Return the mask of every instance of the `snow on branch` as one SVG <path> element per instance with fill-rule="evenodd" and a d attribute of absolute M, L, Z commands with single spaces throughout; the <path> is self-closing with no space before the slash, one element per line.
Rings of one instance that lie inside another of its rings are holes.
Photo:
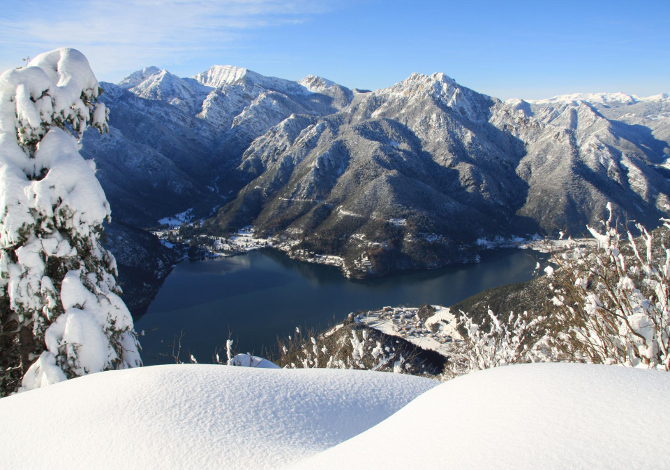
<path fill-rule="evenodd" d="M 52 127 L 67 128 L 80 135 L 89 124 L 102 131 L 108 131 L 107 119 L 108 113 L 103 103 L 94 103 L 102 91 L 84 55 L 75 49 L 63 48 L 36 56 L 26 67 L 8 71 L 0 77 L 0 118 L 2 125 L 0 132 L 16 132 L 19 145 L 30 148 L 35 146 Z"/>
<path fill-rule="evenodd" d="M 552 253 L 550 261 L 556 268 L 547 268 L 547 281 L 542 285 L 551 301 L 544 312 L 516 316 L 512 313 L 506 321 L 489 310 L 489 325 L 477 324 L 468 314 L 462 313 L 459 326 L 465 340 L 455 345 L 445 373 L 445 379 L 475 370 L 522 362 L 556 361 L 607 364 L 670 371 L 670 249 L 665 245 L 670 234 L 670 223 L 664 219 L 661 227 L 651 232 L 641 225 L 635 224 L 640 236 L 636 237 L 628 230 L 624 235 L 617 230 L 609 203 L 610 216 L 603 222 L 604 230 L 587 227 L 598 244 L 590 247 L 571 246 L 565 251 Z"/>
<path fill-rule="evenodd" d="M 67 378 L 108 369 L 141 365 L 131 316 L 122 300 L 116 282 L 116 263 L 113 256 L 98 243 L 103 221 L 110 220 L 110 206 L 95 175 L 95 162 L 83 160 L 79 153 L 77 139 L 89 125 L 103 132 L 108 130 L 108 109 L 96 100 L 102 91 L 84 55 L 73 49 L 63 48 L 39 55 L 25 67 L 8 71 L 0 76 L 0 304 L 7 304 L 9 309 L 0 315 L 0 331 L 15 336 L 14 347 L 18 352 L 2 351 L 11 369 L 22 371 L 24 389 L 34 388 Z M 7 392 L 17 380 L 1 378 L 0 392 Z"/>

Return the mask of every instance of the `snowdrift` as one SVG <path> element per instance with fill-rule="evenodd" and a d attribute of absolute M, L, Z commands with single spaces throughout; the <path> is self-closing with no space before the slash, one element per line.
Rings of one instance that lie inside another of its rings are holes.
<path fill-rule="evenodd" d="M 347 469 L 354 461 L 357 468 L 413 468 L 430 469 L 459 468 L 502 469 L 557 469 L 670 468 L 670 405 L 670 375 L 666 372 L 597 365 L 569 364 L 529 364 L 504 367 L 469 374 L 430 390 L 385 421 L 356 437 L 293 467 L 303 469 Z"/>
<path fill-rule="evenodd" d="M 664 372 L 578 364 L 534 364 L 509 366 L 470 374 L 443 384 L 416 377 L 378 372 L 323 369 L 284 370 L 206 365 L 172 365 L 98 373 L 0 400 L 0 460 L 2 468 L 210 468 L 271 469 L 416 468 L 426 469 L 463 468 L 670 468 L 670 407 L 666 406 L 670 390 L 670 374 Z"/>
<path fill-rule="evenodd" d="M 211 365 L 168 365 L 97 373 L 5 398 L 0 400 L 0 467 L 16 469 L 175 468 L 275 469 L 333 446 L 360 433 L 385 419 L 422 393 L 439 383 L 432 380 L 409 376 L 362 371 L 265 369 Z"/>

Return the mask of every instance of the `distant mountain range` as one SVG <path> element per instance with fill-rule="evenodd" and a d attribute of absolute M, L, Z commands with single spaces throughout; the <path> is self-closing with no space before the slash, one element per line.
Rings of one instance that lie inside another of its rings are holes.
<path fill-rule="evenodd" d="M 344 256 L 348 262 L 370 258 L 374 275 L 406 268 L 434 267 L 474 259 L 482 239 L 525 237 L 530 235 L 583 234 L 586 224 L 597 224 L 609 201 L 620 220 L 635 220 L 653 226 L 670 211 L 670 98 L 665 94 L 644 98 L 618 93 L 564 95 L 545 100 L 498 100 L 462 86 L 443 74 L 413 75 L 392 87 L 371 92 L 347 88 L 313 75 L 297 82 L 264 76 L 243 68 L 217 65 L 191 78 L 181 78 L 153 66 L 134 73 L 116 85 L 102 82 L 104 100 L 110 109 L 110 135 L 84 134 L 82 154 L 97 161 L 98 174 L 117 221 L 141 227 L 156 226 L 159 219 L 193 208 L 196 217 L 205 219 L 202 231 L 219 235 L 252 223 L 261 233 L 299 242 L 302 249 Z"/>

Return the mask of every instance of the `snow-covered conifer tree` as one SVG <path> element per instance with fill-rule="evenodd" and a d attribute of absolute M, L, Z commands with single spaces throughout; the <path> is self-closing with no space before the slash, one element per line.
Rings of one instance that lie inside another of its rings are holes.
<path fill-rule="evenodd" d="M 92 160 L 86 161 L 79 155 L 77 139 L 90 124 L 102 132 L 107 130 L 108 112 L 103 103 L 96 103 L 101 89 L 84 55 L 73 49 L 63 48 L 39 55 L 25 67 L 8 71 L 0 76 L 0 349 L 0 394 L 7 394 L 18 388 L 28 390 L 89 373 L 141 365 L 132 317 L 118 294 L 115 258 L 99 244 L 103 220 L 110 220 L 110 207 L 95 174 L 95 165 Z"/>

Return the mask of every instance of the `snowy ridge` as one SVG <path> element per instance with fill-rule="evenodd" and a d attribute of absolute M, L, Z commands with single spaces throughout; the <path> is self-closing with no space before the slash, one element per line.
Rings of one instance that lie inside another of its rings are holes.
<path fill-rule="evenodd" d="M 252 83 L 271 90 L 279 91 L 283 93 L 304 93 L 305 89 L 297 83 L 292 81 L 273 77 L 267 77 L 260 74 L 244 68 L 227 65 L 215 65 L 205 71 L 195 75 L 192 78 L 202 85 L 215 88 L 222 88 L 226 86 L 231 85 L 243 79 L 247 79 Z"/>
<path fill-rule="evenodd" d="M 133 73 L 118 83 L 118 86 L 124 89 L 128 89 L 132 88 L 136 86 L 147 79 L 156 74 L 161 73 L 161 69 L 155 66 L 151 66 L 142 69 Z"/>
<path fill-rule="evenodd" d="M 219 88 L 225 85 L 231 84 L 241 79 L 246 76 L 250 78 L 260 78 L 260 75 L 245 68 L 238 67 L 227 65 L 214 65 L 207 70 L 191 77 L 203 85 L 215 88 Z"/>
<path fill-rule="evenodd" d="M 615 93 L 579 93 L 559 95 L 548 99 L 532 100 L 524 100 L 529 103 L 539 105 L 548 105 L 576 103 L 582 101 L 588 102 L 594 104 L 614 104 L 618 105 L 625 104 L 632 104 L 640 102 L 665 102 L 670 101 L 669 95 L 665 93 L 645 97 L 641 97 L 634 94 L 626 94 L 619 92 Z M 513 102 L 518 99 L 509 99 L 507 103 Z"/>
<path fill-rule="evenodd" d="M 302 85 L 306 88 L 311 92 L 321 92 L 324 90 L 338 85 L 330 80 L 317 76 L 313 75 L 309 75 L 297 82 Z"/>
<path fill-rule="evenodd" d="M 189 79 L 156 73 L 131 89 L 138 99 L 114 93 L 103 95 L 112 110 L 112 127 L 118 126 L 129 141 L 138 140 L 168 157 L 192 182 L 186 199 L 172 187 L 174 169 L 160 165 L 166 178 L 157 182 L 157 190 L 179 204 L 152 207 L 151 223 L 192 206 L 201 216 L 220 205 L 214 229 L 220 237 L 251 224 L 263 231 L 273 229 L 280 219 L 288 237 L 296 240 L 336 233 L 343 239 L 355 233 L 367 234 L 369 241 L 330 254 L 347 259 L 352 266 L 365 262 L 365 250 L 383 245 L 390 233 L 380 235 L 379 221 L 407 221 L 400 228 L 406 260 L 374 263 L 375 275 L 382 275 L 386 266 L 417 267 L 429 258 L 431 267 L 476 259 L 468 253 L 452 251 L 454 239 L 469 246 L 479 238 L 511 237 L 568 230 L 578 236 L 586 224 L 596 224 L 607 201 L 612 201 L 618 214 L 651 225 L 670 211 L 670 184 L 660 170 L 668 157 L 662 143 L 670 140 L 670 101 L 639 101 L 624 105 L 631 100 L 667 100 L 667 94 L 644 98 L 620 94 L 574 94 L 569 99 L 592 98 L 611 103 L 607 105 L 580 100 L 543 106 L 521 100 L 503 102 L 462 86 L 443 73 L 424 75 L 416 73 L 390 88 L 360 94 L 315 75 L 296 82 L 263 76 L 242 67 L 215 66 Z M 117 214 L 138 212 L 131 196 L 103 183 Z M 339 207 L 367 218 L 341 217 Z M 116 110 L 124 111 L 124 122 L 114 122 Z M 422 233 L 439 234 L 425 245 Z M 109 152 L 104 157 L 113 162 L 119 152 Z M 101 163 L 101 173 L 111 172 L 112 166 Z M 140 184 L 123 192 L 140 192 Z M 92 151 L 86 153 L 97 160 L 101 156 Z M 146 132 L 136 133 L 146 121 Z M 164 103 L 146 103 L 145 97 Z"/>

